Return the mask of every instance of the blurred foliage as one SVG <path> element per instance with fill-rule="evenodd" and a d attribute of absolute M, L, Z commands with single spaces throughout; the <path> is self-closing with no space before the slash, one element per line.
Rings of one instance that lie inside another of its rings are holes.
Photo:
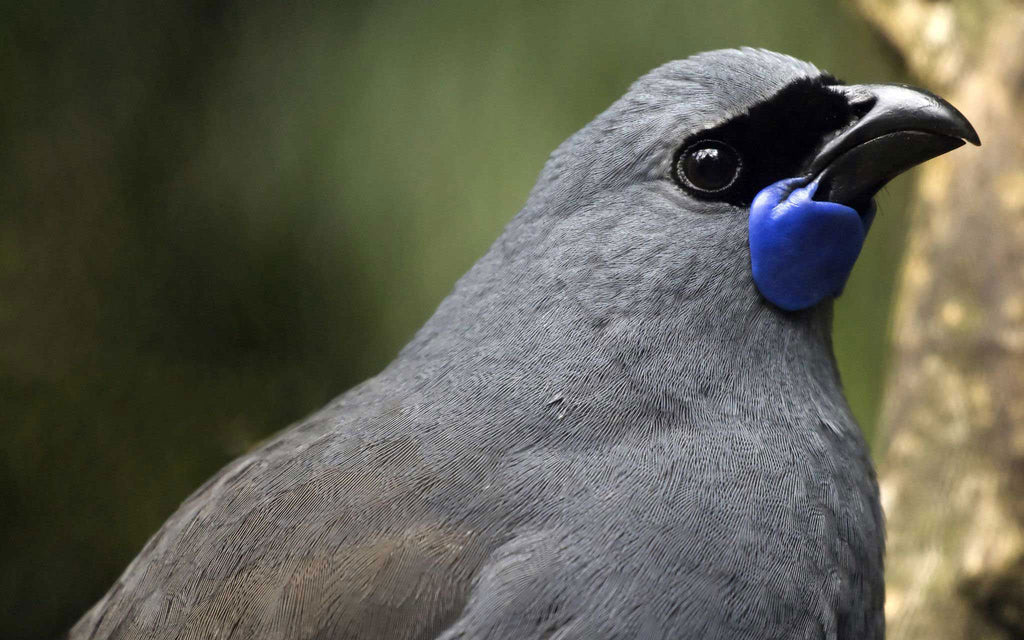
<path fill-rule="evenodd" d="M 636 76 L 665 61 L 722 46 L 759 45 L 809 59 L 851 81 L 901 80 L 898 62 L 859 19 L 836 1 L 798 0 L 781 7 L 761 2 L 476 2 L 464 0 L 429 2 L 272 3 L 268 2 L 68 3 L 45 1 L 4 4 L 0 22 L 0 408 L 5 440 L 0 456 L 0 638 L 48 638 L 61 632 L 103 593 L 147 538 L 186 495 L 227 460 L 383 366 L 517 211 L 550 150 L 622 93 Z M 878 402 L 890 292 L 903 239 L 903 182 L 883 196 L 880 217 L 837 314 L 837 349 L 854 408 L 869 431 Z"/>

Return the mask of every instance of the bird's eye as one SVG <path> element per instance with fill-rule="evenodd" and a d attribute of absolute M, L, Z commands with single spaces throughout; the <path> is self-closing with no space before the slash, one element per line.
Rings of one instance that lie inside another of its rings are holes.
<path fill-rule="evenodd" d="M 704 194 L 711 194 L 723 191 L 733 184 L 740 172 L 741 162 L 739 155 L 734 148 L 723 142 L 715 140 L 701 140 L 684 149 L 677 159 L 675 169 L 677 178 L 683 186 Z"/>

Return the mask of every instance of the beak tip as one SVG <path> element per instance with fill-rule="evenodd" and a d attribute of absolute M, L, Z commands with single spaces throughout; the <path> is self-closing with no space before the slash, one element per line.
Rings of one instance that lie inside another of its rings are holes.
<path fill-rule="evenodd" d="M 974 146 L 981 146 L 981 141 L 978 134 L 969 120 L 959 112 L 955 112 L 958 117 L 956 118 L 957 122 L 958 133 L 962 139 Z"/>
<path fill-rule="evenodd" d="M 945 109 L 949 117 L 951 123 L 956 129 L 959 136 L 967 142 L 975 146 L 981 146 L 981 141 L 979 136 L 971 123 L 961 112 L 944 100 L 939 99 L 941 104 Z"/>

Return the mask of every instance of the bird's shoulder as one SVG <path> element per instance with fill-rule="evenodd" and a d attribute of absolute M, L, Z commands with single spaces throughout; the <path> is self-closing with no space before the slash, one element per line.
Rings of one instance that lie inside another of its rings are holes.
<path fill-rule="evenodd" d="M 245 456 L 233 461 L 195 491 L 154 535 L 103 599 L 73 628 L 69 638 L 135 638 L 244 636 L 379 638 L 434 638 L 461 610 L 475 572 L 490 549 L 488 539 L 431 506 L 431 496 L 443 495 L 460 476 L 457 472 L 440 473 L 416 422 L 415 411 L 361 398 L 358 389 L 303 422 L 288 429 Z"/>

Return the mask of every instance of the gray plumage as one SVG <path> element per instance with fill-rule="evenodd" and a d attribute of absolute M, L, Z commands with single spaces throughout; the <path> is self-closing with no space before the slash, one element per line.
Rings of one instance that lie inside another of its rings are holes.
<path fill-rule="evenodd" d="M 878 640 L 883 637 L 883 522 L 867 450 L 842 393 L 830 344 L 831 302 L 796 313 L 781 312 L 761 298 L 751 279 L 745 208 L 690 197 L 668 177 L 681 139 L 745 113 L 796 80 L 821 76 L 814 66 L 771 52 L 745 49 L 707 53 L 659 67 L 553 153 L 524 207 L 484 257 L 460 280 L 436 313 L 385 370 L 227 467 L 194 493 L 152 538 L 108 593 L 73 627 L 69 638 L 569 639 L 653 638 Z"/>

